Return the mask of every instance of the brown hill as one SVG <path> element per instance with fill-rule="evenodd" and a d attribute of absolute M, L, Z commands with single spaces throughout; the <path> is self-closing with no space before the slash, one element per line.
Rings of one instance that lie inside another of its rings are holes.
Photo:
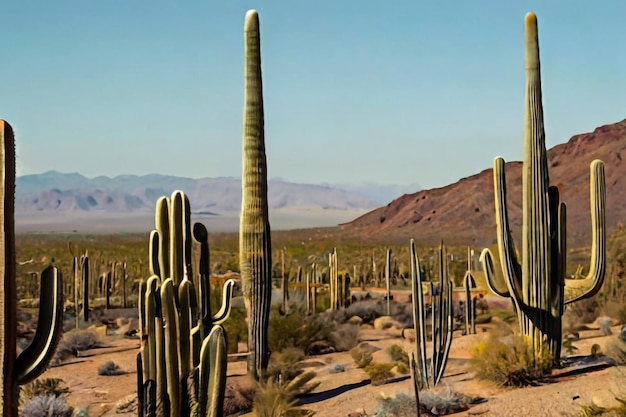
<path fill-rule="evenodd" d="M 343 234 L 365 239 L 404 242 L 411 237 L 426 243 L 443 239 L 448 242 L 478 245 L 489 245 L 495 241 L 495 220 L 492 169 L 488 169 L 442 188 L 423 190 L 413 194 L 405 194 L 385 206 L 372 211 L 350 222 L 340 226 Z M 555 146 L 548 151 L 551 184 L 559 186 L 568 211 L 567 231 L 568 247 L 575 247 L 590 245 L 589 163 L 596 158 L 605 161 L 607 196 L 607 226 L 609 234 L 619 222 L 626 218 L 626 181 L 620 179 L 626 176 L 626 165 L 621 161 L 626 145 L 626 120 L 617 123 L 598 127 L 592 132 L 574 136 L 566 143 Z M 515 161 L 506 164 L 509 215 L 512 229 L 518 234 L 521 228 L 521 162 Z"/>

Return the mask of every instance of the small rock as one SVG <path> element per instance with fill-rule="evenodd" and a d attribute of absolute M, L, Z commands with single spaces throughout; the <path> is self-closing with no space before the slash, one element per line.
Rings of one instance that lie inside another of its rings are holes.
<path fill-rule="evenodd" d="M 399 329 L 401 327 L 392 317 L 388 316 L 383 316 L 376 318 L 374 321 L 374 329 L 377 330 L 383 330 L 388 329 L 394 327 Z"/>
<path fill-rule="evenodd" d="M 357 316 L 352 316 L 348 321 L 348 323 L 357 325 L 361 325 L 363 323 L 363 319 L 361 317 Z"/>

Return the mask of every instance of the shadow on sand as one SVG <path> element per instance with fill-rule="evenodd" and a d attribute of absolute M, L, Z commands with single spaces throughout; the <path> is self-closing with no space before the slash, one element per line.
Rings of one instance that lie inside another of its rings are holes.
<path fill-rule="evenodd" d="M 342 394 L 351 390 L 359 388 L 371 384 L 371 379 L 366 379 L 359 382 L 350 384 L 346 384 L 339 387 L 320 392 L 305 394 L 299 397 L 298 404 L 303 405 L 311 404 L 327 400 L 334 397 Z"/>

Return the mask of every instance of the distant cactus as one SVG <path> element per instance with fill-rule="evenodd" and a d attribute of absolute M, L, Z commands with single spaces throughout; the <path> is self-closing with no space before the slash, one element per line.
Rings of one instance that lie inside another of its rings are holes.
<path fill-rule="evenodd" d="M 3 283 L 0 287 L 0 367 L 2 371 L 0 382 L 2 393 L 0 404 L 1 415 L 5 417 L 18 417 L 18 405 L 19 385 L 27 384 L 42 374 L 53 355 L 61 334 L 63 301 L 63 283 L 61 274 L 54 265 L 47 267 L 41 274 L 39 313 L 38 324 L 35 335 L 30 345 L 18 355 L 16 350 L 17 340 L 16 272 L 14 220 L 15 198 L 15 146 L 13 130 L 7 122 L 0 120 L 0 159 L 2 166 L 0 173 L 0 211 L 2 227 L 0 235 L 0 265 Z"/>
<path fill-rule="evenodd" d="M 526 75 L 526 97 L 524 143 L 524 157 L 522 178 L 523 194 L 522 259 L 520 264 L 509 226 L 504 161 L 501 157 L 495 159 L 493 168 L 498 248 L 503 277 L 495 274 L 494 264 L 491 253 L 488 249 L 483 250 L 481 259 L 489 287 L 499 296 L 512 298 L 516 309 L 521 333 L 530 338 L 537 359 L 541 358 L 545 340 L 555 362 L 560 358 L 562 338 L 562 317 L 565 304 L 593 296 L 599 291 L 604 281 L 606 257 L 605 192 L 604 165 L 602 161 L 596 160 L 591 163 L 590 191 L 592 228 L 591 263 L 590 272 L 586 278 L 578 280 L 565 279 L 566 253 L 566 205 L 560 200 L 559 189 L 555 186 L 549 186 L 549 176 L 543 116 L 537 20 L 535 14 L 527 13 L 525 20 Z"/>

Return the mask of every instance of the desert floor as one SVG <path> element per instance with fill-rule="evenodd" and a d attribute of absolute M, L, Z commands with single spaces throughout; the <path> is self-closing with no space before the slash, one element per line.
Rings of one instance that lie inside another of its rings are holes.
<path fill-rule="evenodd" d="M 448 366 L 440 387 L 447 387 L 464 394 L 483 397 L 485 401 L 455 415 L 460 416 L 480 415 L 485 416 L 578 416 L 582 406 L 591 404 L 606 405 L 615 404 L 615 396 L 626 395 L 626 368 L 612 367 L 596 370 L 591 368 L 568 375 L 557 376 L 538 386 L 524 388 L 506 389 L 476 380 L 468 365 L 469 351 L 472 345 L 486 336 L 491 324 L 478 326 L 478 334 L 463 336 L 457 331 L 453 340 Z M 62 378 L 71 391 L 69 402 L 77 411 L 87 410 L 90 417 L 121 415 L 136 415 L 136 409 L 121 407 L 125 403 L 133 403 L 136 390 L 136 356 L 139 351 L 139 340 L 122 336 L 127 327 L 116 330 L 110 328 L 103 337 L 104 347 L 83 352 L 59 366 L 51 366 L 42 377 L 53 377 Z M 314 392 L 302 400 L 307 408 L 315 411 L 318 417 L 344 417 L 359 410 L 373 416 L 380 398 L 392 396 L 401 392 L 412 393 L 412 382 L 409 378 L 396 382 L 375 386 L 370 383 L 367 374 L 356 366 L 348 352 L 338 352 L 308 358 L 306 362 L 317 374 L 316 380 L 321 383 Z M 381 349 L 374 353 L 374 361 L 385 361 L 385 348 L 393 344 L 400 344 L 409 352 L 414 349 L 414 343 L 403 339 L 399 329 L 376 330 L 364 325 L 359 334 L 360 341 Z M 592 345 L 596 343 L 603 347 L 610 336 L 604 336 L 600 330 L 583 330 L 575 344 L 580 355 L 588 355 Z M 96 369 L 110 359 L 120 366 L 124 373 L 112 376 L 100 376 Z M 245 378 L 245 361 L 235 361 L 228 364 L 228 378 Z M 346 364 L 346 372 L 332 374 L 327 371 L 335 364 Z M 100 326 L 100 331 L 104 334 L 105 328 Z"/>

